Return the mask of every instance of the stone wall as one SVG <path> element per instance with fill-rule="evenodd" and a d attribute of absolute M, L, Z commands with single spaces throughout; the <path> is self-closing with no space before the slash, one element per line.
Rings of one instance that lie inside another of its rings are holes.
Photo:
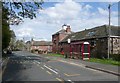
<path fill-rule="evenodd" d="M 117 38 L 113 37 L 111 39 L 111 54 L 120 54 L 120 37 L 115 37 Z"/>

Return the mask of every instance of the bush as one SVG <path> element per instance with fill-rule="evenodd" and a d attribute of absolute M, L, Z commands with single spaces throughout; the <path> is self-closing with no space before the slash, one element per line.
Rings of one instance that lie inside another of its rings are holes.
<path fill-rule="evenodd" d="M 34 53 L 35 51 L 36 50 L 31 50 L 31 53 Z"/>
<path fill-rule="evenodd" d="M 110 54 L 110 58 L 114 59 L 112 60 L 120 61 L 120 54 Z"/>

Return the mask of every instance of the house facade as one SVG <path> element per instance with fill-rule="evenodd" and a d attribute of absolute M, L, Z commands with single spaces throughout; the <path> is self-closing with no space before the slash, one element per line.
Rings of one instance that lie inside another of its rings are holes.
<path fill-rule="evenodd" d="M 33 53 L 33 51 L 37 53 L 43 54 L 44 53 L 52 52 L 52 42 L 48 41 L 36 41 L 32 40 L 31 42 L 31 46 L 30 49 Z"/>
<path fill-rule="evenodd" d="M 72 33 L 73 33 L 71 30 L 71 29 L 70 25 L 64 25 L 66 24 L 63 25 L 61 30 L 52 35 L 52 44 L 53 42 L 52 51 L 54 53 L 59 53 L 59 42 L 60 42 L 66 37 Z"/>
<path fill-rule="evenodd" d="M 110 54 L 120 54 L 120 33 L 117 32 L 120 32 L 120 27 L 116 26 L 111 26 L 110 29 L 111 33 L 110 31 L 110 39 L 109 36 L 109 26 L 107 25 L 103 25 L 101 26 L 95 27 L 91 29 L 86 29 L 82 31 L 74 33 L 71 34 L 66 37 L 61 41 L 60 41 L 58 45 L 60 45 L 57 47 L 61 47 L 57 49 L 59 49 L 59 53 L 61 48 L 62 48 L 67 55 L 70 55 L 70 46 L 72 43 L 85 42 L 89 42 L 90 44 L 90 53 L 91 57 L 98 57 L 107 58 L 108 56 L 107 57 L 108 53 L 108 43 L 110 40 L 109 48 L 110 48 L 109 50 Z M 80 55 L 80 49 L 79 47 L 75 47 L 78 48 L 77 52 L 79 57 Z M 71 41 L 70 44 L 68 44 L 68 39 L 72 40 Z"/>

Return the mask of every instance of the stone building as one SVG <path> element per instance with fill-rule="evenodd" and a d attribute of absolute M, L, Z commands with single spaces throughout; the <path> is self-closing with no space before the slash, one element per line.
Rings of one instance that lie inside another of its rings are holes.
<path fill-rule="evenodd" d="M 108 36 L 109 36 L 109 26 L 107 25 L 101 25 L 103 26 L 98 26 L 90 29 L 86 29 L 82 31 L 74 33 L 71 34 L 64 38 L 62 41 L 58 42 L 59 43 L 59 47 L 62 47 L 65 51 L 64 47 L 67 46 L 68 46 L 68 50 L 69 48 L 68 39 L 70 39 L 72 44 L 72 42 L 84 42 L 86 41 L 90 43 L 90 53 L 91 57 L 98 57 L 107 58 L 108 56 L 107 57 L 108 51 L 108 41 L 110 41 L 109 48 L 110 46 L 110 54 L 120 54 L 120 32 L 119 34 L 120 30 L 120 27 L 116 26 L 111 26 L 110 31 L 111 31 L 110 34 L 110 40 Z"/>

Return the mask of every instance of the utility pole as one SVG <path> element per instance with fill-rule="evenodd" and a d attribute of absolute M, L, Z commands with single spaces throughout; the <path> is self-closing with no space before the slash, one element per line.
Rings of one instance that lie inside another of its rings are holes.
<path fill-rule="evenodd" d="M 108 7 L 109 13 L 109 22 L 108 35 L 108 58 L 109 60 L 110 52 L 110 39 L 111 27 L 110 25 L 111 21 L 111 5 L 110 3 Z"/>

